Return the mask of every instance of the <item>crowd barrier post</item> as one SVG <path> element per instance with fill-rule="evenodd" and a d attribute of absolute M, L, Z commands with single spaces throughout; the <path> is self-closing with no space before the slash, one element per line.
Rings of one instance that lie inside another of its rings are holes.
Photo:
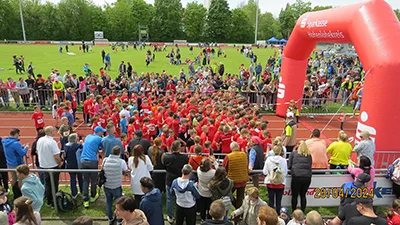
<path fill-rule="evenodd" d="M 52 168 L 49 172 L 51 185 L 51 190 L 52 194 L 53 202 L 55 213 L 57 216 L 58 214 L 58 208 L 56 196 L 56 190 L 54 176 L 53 176 L 54 174 Z"/>

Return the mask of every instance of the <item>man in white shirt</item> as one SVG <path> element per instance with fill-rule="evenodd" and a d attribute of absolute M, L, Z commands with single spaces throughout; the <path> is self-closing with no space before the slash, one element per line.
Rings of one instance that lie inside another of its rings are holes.
<path fill-rule="evenodd" d="M 39 163 L 40 167 L 44 169 L 58 169 L 61 165 L 62 161 L 60 157 L 60 150 L 56 142 L 53 137 L 57 134 L 57 130 L 54 126 L 49 126 L 44 129 L 46 135 L 40 138 L 37 143 L 37 147 Z M 47 206 L 54 206 L 52 195 L 50 173 L 45 173 L 45 189 L 47 200 Z M 59 179 L 59 172 L 55 173 L 52 173 L 54 179 L 55 191 L 56 192 L 58 191 Z"/>
<path fill-rule="evenodd" d="M 123 104 L 122 106 L 123 108 L 120 112 L 119 114 L 121 118 L 123 114 L 124 115 L 125 115 L 126 124 L 129 124 L 130 112 L 126 109 L 128 109 L 128 105 L 127 104 Z"/>

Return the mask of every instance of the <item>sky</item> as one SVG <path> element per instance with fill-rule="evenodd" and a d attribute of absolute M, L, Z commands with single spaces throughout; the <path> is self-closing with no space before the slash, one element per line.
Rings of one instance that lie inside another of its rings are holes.
<path fill-rule="evenodd" d="M 274 16 L 278 16 L 281 9 L 285 7 L 287 3 L 293 4 L 296 0 L 259 0 L 260 8 L 262 12 L 267 12 L 265 11 L 271 12 Z M 330 5 L 337 6 L 341 6 L 348 5 L 361 2 L 365 2 L 367 0 L 304 0 L 312 2 L 313 7 L 317 5 L 323 6 Z M 247 0 L 228 0 L 230 8 L 236 8 L 239 4 L 243 2 L 247 2 Z M 386 0 L 392 7 L 394 9 L 400 9 L 400 0 Z M 103 5 L 106 3 L 111 3 L 117 0 L 92 0 L 95 4 L 99 5 Z M 184 7 L 189 2 L 193 2 L 204 3 L 205 0 L 181 0 Z M 153 4 L 155 0 L 144 0 L 147 2 Z M 48 1 L 56 3 L 61 0 L 48 0 Z"/>

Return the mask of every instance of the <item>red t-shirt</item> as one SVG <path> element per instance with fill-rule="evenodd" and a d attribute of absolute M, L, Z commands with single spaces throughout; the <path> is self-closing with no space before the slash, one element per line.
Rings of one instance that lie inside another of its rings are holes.
<path fill-rule="evenodd" d="M 215 135 L 216 134 L 218 130 L 214 125 L 210 125 L 208 128 L 208 132 L 209 140 L 213 140 Z"/>
<path fill-rule="evenodd" d="M 229 153 L 231 152 L 230 148 L 230 144 L 232 141 L 232 135 L 230 134 L 222 134 L 221 137 L 221 153 Z"/>
<path fill-rule="evenodd" d="M 238 145 L 239 143 L 240 149 L 241 151 L 246 152 L 247 148 L 248 141 L 245 139 L 241 137 L 238 137 L 237 140 Z"/>
<path fill-rule="evenodd" d="M 44 120 L 44 116 L 42 112 L 34 112 L 32 115 L 31 120 L 32 118 L 35 122 L 35 127 L 38 128 L 43 128 L 45 125 Z"/>
<path fill-rule="evenodd" d="M 173 142 L 175 141 L 175 137 L 169 137 L 167 138 L 166 139 L 166 144 L 169 149 L 171 147 Z"/>
<path fill-rule="evenodd" d="M 92 110 L 93 106 L 93 101 L 89 100 L 85 100 L 84 103 L 84 114 L 87 114 L 92 113 L 93 109 Z"/>
<path fill-rule="evenodd" d="M 141 136 L 145 139 L 150 140 L 150 136 L 149 129 L 148 125 L 143 124 L 142 128 L 142 132 L 143 136 Z"/>
<path fill-rule="evenodd" d="M 210 140 L 209 137 L 209 135 L 203 132 L 200 137 L 201 139 L 200 145 L 204 145 L 205 142 Z"/>
<path fill-rule="evenodd" d="M 106 128 L 107 124 L 107 122 L 108 116 L 104 114 L 103 115 L 99 117 L 99 122 L 100 126 L 103 126 L 101 127 Z"/>
<path fill-rule="evenodd" d="M 57 113 L 59 118 L 61 118 L 64 111 L 63 112 L 63 107 L 62 109 L 61 107 L 57 109 Z"/>

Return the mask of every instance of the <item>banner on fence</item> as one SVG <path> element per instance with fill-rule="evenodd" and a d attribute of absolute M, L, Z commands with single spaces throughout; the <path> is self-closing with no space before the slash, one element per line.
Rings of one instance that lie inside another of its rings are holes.
<path fill-rule="evenodd" d="M 339 194 L 341 185 L 346 182 L 352 181 L 352 177 L 349 175 L 313 175 L 311 183 L 306 195 L 307 199 L 307 206 L 312 207 L 318 207 L 339 206 L 340 200 Z M 392 182 L 384 177 L 380 176 L 376 177 L 375 176 L 373 196 L 374 194 L 374 206 L 391 205 L 395 197 L 392 192 Z M 286 207 L 291 206 L 291 179 L 288 175 L 286 182 L 284 193 L 282 200 L 282 206 Z"/>

